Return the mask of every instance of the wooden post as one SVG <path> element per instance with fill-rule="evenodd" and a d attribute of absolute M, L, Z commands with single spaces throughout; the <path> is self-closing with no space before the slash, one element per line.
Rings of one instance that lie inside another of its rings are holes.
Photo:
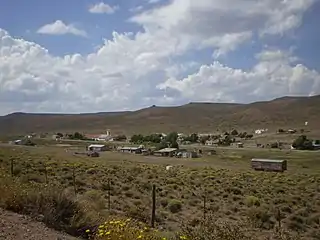
<path fill-rule="evenodd" d="M 45 183 L 48 184 L 48 180 L 47 169 L 46 165 L 44 165 L 45 179 Z"/>
<path fill-rule="evenodd" d="M 111 210 L 111 182 L 109 178 L 108 180 L 108 207 L 109 213 Z"/>
<path fill-rule="evenodd" d="M 151 227 L 154 228 L 155 226 L 155 222 L 156 206 L 156 187 L 157 186 L 153 185 L 152 190 L 152 205 L 151 220 Z"/>
<path fill-rule="evenodd" d="M 11 166 L 10 169 L 12 178 L 14 175 L 14 160 L 15 159 L 11 158 Z"/>
<path fill-rule="evenodd" d="M 277 210 L 277 214 L 276 219 L 278 222 L 279 232 L 281 228 L 281 212 L 279 208 Z"/>
<path fill-rule="evenodd" d="M 203 218 L 205 221 L 206 217 L 206 192 L 204 192 L 203 199 Z"/>
<path fill-rule="evenodd" d="M 75 166 L 73 166 L 73 183 L 75 196 L 77 193 L 76 185 L 75 172 Z"/>

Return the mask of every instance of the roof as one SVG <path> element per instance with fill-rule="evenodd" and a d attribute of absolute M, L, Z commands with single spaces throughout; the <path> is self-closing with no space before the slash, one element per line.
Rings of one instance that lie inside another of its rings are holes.
<path fill-rule="evenodd" d="M 253 158 L 251 161 L 263 162 L 267 162 L 280 163 L 284 162 L 287 160 L 282 160 L 268 159 L 257 159 Z"/>
<path fill-rule="evenodd" d="M 136 147 L 122 147 L 121 150 L 137 150 L 142 148 Z"/>
<path fill-rule="evenodd" d="M 89 148 L 93 148 L 91 147 L 96 148 L 101 148 L 106 146 L 102 144 L 93 144 L 89 146 L 87 147 Z"/>
<path fill-rule="evenodd" d="M 177 148 L 166 148 L 162 149 L 156 152 L 163 153 L 168 152 L 172 152 L 177 150 Z"/>

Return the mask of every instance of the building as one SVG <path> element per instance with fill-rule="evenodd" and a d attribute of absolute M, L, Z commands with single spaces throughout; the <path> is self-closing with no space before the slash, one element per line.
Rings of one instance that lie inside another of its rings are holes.
<path fill-rule="evenodd" d="M 193 151 L 184 151 L 186 152 L 182 152 L 182 158 L 197 158 L 198 156 L 197 152 Z"/>
<path fill-rule="evenodd" d="M 178 150 L 177 148 L 165 148 L 154 152 L 154 155 L 158 156 L 171 157 L 175 156 Z"/>
<path fill-rule="evenodd" d="M 96 152 L 107 151 L 108 149 L 108 147 L 106 145 L 100 144 L 93 144 L 89 146 L 88 147 L 88 151 L 98 151 Z"/>
<path fill-rule="evenodd" d="M 141 154 L 142 152 L 142 148 L 140 147 L 122 147 L 118 149 L 120 150 L 119 151 L 123 153 L 128 153 Z"/>
<path fill-rule="evenodd" d="M 262 159 L 252 159 L 251 161 L 251 165 L 254 170 L 261 171 L 271 171 L 282 172 L 286 170 L 287 170 L 287 161 L 285 160 L 280 160 Z"/>
<path fill-rule="evenodd" d="M 238 143 L 237 144 L 238 149 L 239 148 L 243 148 L 244 146 L 244 144 L 240 142 Z"/>

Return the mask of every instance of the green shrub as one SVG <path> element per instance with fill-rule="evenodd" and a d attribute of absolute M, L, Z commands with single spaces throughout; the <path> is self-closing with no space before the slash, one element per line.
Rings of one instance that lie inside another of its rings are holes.
<path fill-rule="evenodd" d="M 168 209 L 169 209 L 171 213 L 177 213 L 181 211 L 182 209 L 182 203 L 178 200 L 173 199 L 169 201 L 168 205 Z"/>

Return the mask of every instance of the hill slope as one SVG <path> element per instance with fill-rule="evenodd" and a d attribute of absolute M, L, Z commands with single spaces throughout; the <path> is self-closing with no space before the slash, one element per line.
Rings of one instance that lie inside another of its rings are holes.
<path fill-rule="evenodd" d="M 130 112 L 106 113 L 80 114 L 38 114 L 16 113 L 0 117 L 0 134 L 15 134 L 35 132 L 75 131 L 90 132 L 101 132 L 110 128 L 112 132 L 132 133 L 163 132 L 171 131 L 194 132 L 204 132 L 235 128 L 246 130 L 252 130 L 256 128 L 263 128 L 276 129 L 282 127 L 287 128 L 291 127 L 304 128 L 304 122 L 309 121 L 308 129 L 316 129 L 320 128 L 319 120 L 320 118 L 320 95 L 311 97 L 286 97 L 280 98 L 270 101 L 245 104 L 213 103 L 190 103 L 182 106 L 174 107 L 152 107 Z"/>

